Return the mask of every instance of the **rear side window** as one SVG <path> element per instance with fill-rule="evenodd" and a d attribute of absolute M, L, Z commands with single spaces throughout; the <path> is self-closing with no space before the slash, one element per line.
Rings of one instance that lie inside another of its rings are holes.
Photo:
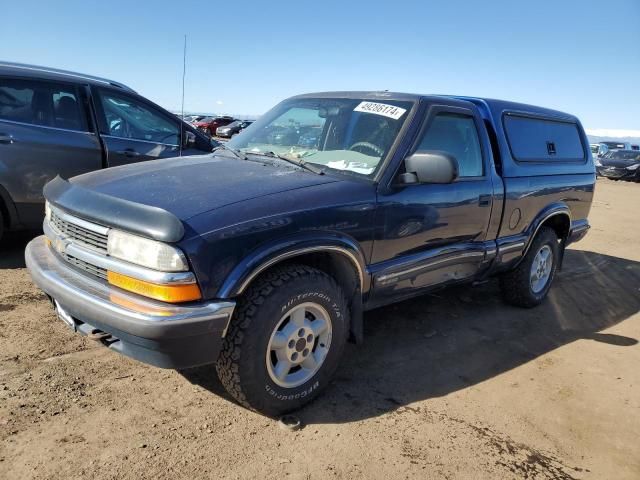
<path fill-rule="evenodd" d="M 36 125 L 81 131 L 87 131 L 87 124 L 81 99 L 75 86 L 59 84 L 52 82 L 45 82 L 28 80 L 0 78 L 0 120 L 7 120 Z"/>
<path fill-rule="evenodd" d="M 504 118 L 504 127 L 514 160 L 524 162 L 582 162 L 587 161 L 579 130 L 575 123 L 566 122 L 508 114 Z"/>

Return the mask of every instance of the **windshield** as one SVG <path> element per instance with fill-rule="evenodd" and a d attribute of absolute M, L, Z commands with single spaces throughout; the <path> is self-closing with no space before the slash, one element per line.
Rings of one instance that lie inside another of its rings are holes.
<path fill-rule="evenodd" d="M 358 99 L 328 98 L 310 99 L 306 98 L 286 101 L 278 105 L 229 142 L 229 147 L 251 154 L 274 154 L 300 162 L 317 164 L 317 166 L 372 177 L 387 154 L 406 119 L 413 102 L 387 100 L 373 101 Z"/>
<path fill-rule="evenodd" d="M 616 151 L 610 152 L 604 156 L 607 158 L 615 159 L 634 160 L 640 160 L 640 153 L 636 151 L 621 151 L 620 150 Z"/>

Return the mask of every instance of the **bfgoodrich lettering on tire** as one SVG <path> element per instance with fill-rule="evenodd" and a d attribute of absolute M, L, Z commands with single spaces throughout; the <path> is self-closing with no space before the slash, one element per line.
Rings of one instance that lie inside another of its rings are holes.
<path fill-rule="evenodd" d="M 256 281 L 239 302 L 216 365 L 219 377 L 228 392 L 242 405 L 268 415 L 276 416 L 299 408 L 313 399 L 327 386 L 339 362 L 348 336 L 349 314 L 344 294 L 333 278 L 320 270 L 303 265 L 290 265 L 272 270 Z"/>

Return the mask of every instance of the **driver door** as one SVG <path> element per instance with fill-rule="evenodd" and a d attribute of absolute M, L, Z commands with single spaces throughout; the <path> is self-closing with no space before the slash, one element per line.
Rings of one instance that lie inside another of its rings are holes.
<path fill-rule="evenodd" d="M 167 157 L 179 156 L 180 125 L 177 118 L 173 118 L 142 99 L 122 92 L 100 87 L 97 91 L 97 108 L 100 133 L 105 145 L 108 167 Z"/>
<path fill-rule="evenodd" d="M 372 259 L 374 278 L 374 303 L 383 304 L 413 295 L 422 289 L 471 278 L 479 272 L 485 261 L 486 252 L 494 243 L 485 238 L 492 212 L 493 192 L 489 160 L 489 146 L 481 119 L 475 110 L 455 106 L 435 105 L 429 109 L 414 151 L 443 151 L 455 157 L 459 166 L 459 177 L 451 184 L 430 184 L 396 185 L 391 191 L 381 192 L 378 198 L 377 230 Z"/>

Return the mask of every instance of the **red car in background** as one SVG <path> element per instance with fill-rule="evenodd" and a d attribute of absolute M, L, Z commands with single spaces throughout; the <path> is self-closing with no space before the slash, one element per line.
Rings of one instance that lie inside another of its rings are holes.
<path fill-rule="evenodd" d="M 197 128 L 202 131 L 206 133 L 210 136 L 214 136 L 217 128 L 228 125 L 229 124 L 236 120 L 234 117 L 228 116 L 218 116 L 214 117 L 207 117 L 193 124 Z"/>

